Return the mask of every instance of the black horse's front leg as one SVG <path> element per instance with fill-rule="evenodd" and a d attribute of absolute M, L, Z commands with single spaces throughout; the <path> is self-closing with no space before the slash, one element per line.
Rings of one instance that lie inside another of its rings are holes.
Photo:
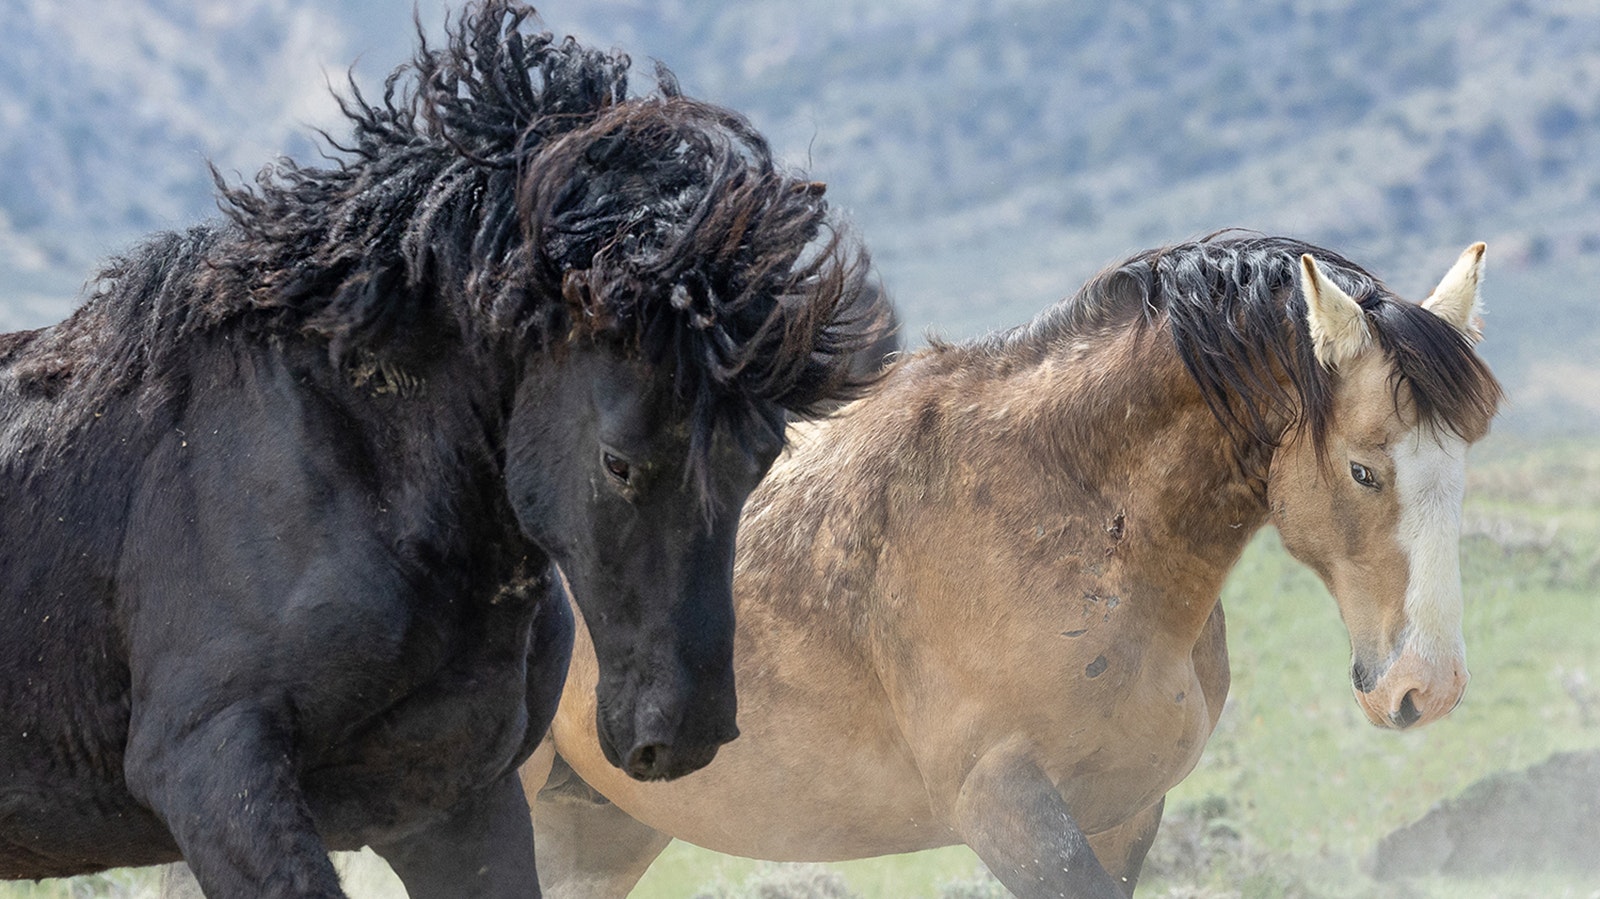
<path fill-rule="evenodd" d="M 278 715 L 259 707 L 236 704 L 188 728 L 178 728 L 175 716 L 153 713 L 135 716 L 124 767 L 130 789 L 162 816 L 206 896 L 294 897 L 298 899 L 336 899 L 345 895 L 291 768 L 290 747 Z"/>
<path fill-rule="evenodd" d="M 404 884 L 411 899 L 449 899 L 453 897 L 496 899 L 503 897 L 540 897 L 534 858 L 534 837 L 529 807 L 516 772 L 512 771 L 477 797 L 454 808 L 446 818 L 409 837 L 373 848 L 389 863 Z"/>
<path fill-rule="evenodd" d="M 513 767 L 483 792 L 451 809 L 442 821 L 405 838 L 373 847 L 392 867 L 413 899 L 440 897 L 536 897 L 541 896 L 534 857 L 534 834 L 530 810 L 517 770 Z M 572 649 L 574 619 L 558 583 L 559 576 L 552 567 L 526 643 L 527 671 L 525 700 L 528 716 L 525 749 L 531 750 L 544 737 L 557 710 Z M 528 753 L 520 752 L 515 760 L 520 763 Z"/>
<path fill-rule="evenodd" d="M 1127 899 L 1125 894 L 1098 861 L 1087 839 L 1049 778 L 1026 754 L 998 747 L 983 756 L 964 780 L 954 809 L 954 823 L 963 840 L 976 852 L 994 876 L 1019 899 Z"/>

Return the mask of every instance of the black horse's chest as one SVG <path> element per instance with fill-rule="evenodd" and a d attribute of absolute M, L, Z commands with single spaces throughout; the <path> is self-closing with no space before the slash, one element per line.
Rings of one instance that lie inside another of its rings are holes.
<path fill-rule="evenodd" d="M 320 829 L 337 848 L 377 842 L 421 824 L 511 771 L 524 760 L 544 729 L 542 712 L 530 713 L 530 695 L 543 671 L 533 651 L 540 613 L 539 604 L 520 599 L 485 606 L 444 628 L 437 622 L 426 622 L 425 650 L 370 661 L 383 670 L 386 683 L 405 682 L 407 688 L 361 710 L 359 724 L 328 716 L 299 735 L 302 754 L 302 782 Z M 329 705 L 345 709 L 362 703 L 363 696 L 343 696 Z"/>

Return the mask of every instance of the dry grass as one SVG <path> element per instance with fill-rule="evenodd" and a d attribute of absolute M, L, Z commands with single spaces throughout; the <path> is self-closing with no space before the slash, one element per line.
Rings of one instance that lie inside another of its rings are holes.
<path fill-rule="evenodd" d="M 695 893 L 693 899 L 861 899 L 860 894 L 851 889 L 843 875 L 822 865 L 811 864 L 797 865 L 764 864 L 763 866 L 736 885 L 719 883 Z"/>

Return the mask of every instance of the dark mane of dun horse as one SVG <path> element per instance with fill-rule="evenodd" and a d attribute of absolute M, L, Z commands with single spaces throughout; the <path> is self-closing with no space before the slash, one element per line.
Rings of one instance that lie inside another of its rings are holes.
<path fill-rule="evenodd" d="M 824 421 L 795 427 L 790 449 L 752 495 L 741 525 L 735 583 L 742 737 L 701 773 L 672 783 L 636 783 L 617 776 L 596 752 L 592 721 L 593 657 L 580 634 L 551 741 L 524 768 L 525 784 L 537 791 L 541 872 L 552 896 L 623 896 L 672 837 L 741 856 L 788 861 L 837 861 L 964 843 L 1021 899 L 1125 896 L 1132 891 L 1170 790 L 1197 764 L 1231 683 L 1220 590 L 1254 532 L 1271 522 L 1288 550 L 1328 584 L 1351 641 L 1353 697 L 1376 726 L 1415 727 L 1447 715 L 1466 688 L 1458 543 L 1467 446 L 1487 433 L 1501 388 L 1474 350 L 1483 244 L 1469 247 L 1424 304 L 1407 303 L 1339 254 L 1287 238 L 1230 234 L 1141 253 L 1109 269 L 1025 326 L 962 344 L 939 343 L 899 358 L 870 392 Z"/>
<path fill-rule="evenodd" d="M 831 405 L 858 385 L 852 354 L 875 339 L 878 302 L 861 291 L 864 257 L 830 220 L 821 187 L 777 169 L 765 141 L 738 114 L 684 97 L 664 68 L 654 96 L 628 96 L 628 60 L 525 29 L 531 8 L 488 0 L 465 10 L 439 49 L 425 46 L 389 79 L 382 101 L 344 100 L 351 131 L 327 168 L 280 161 L 249 187 L 223 188 L 224 221 L 155 236 L 104 268 L 89 299 L 62 324 L 0 338 L 0 828 L 0 877 L 37 878 L 187 857 L 212 895 L 338 896 L 325 849 L 374 845 L 417 895 L 525 895 L 533 876 L 524 800 L 512 773 L 546 728 L 565 669 L 572 619 L 547 593 L 549 562 L 560 563 L 609 661 L 600 699 L 609 753 L 638 777 L 674 777 L 701 765 L 734 734 L 729 583 L 734 525 L 741 502 L 781 447 L 783 418 Z"/>
<path fill-rule="evenodd" d="M 988 358 L 999 364 L 1020 365 L 1038 361 L 1061 341 L 1132 328 L 1164 330 L 1195 387 L 1242 454 L 1258 454 L 1276 447 L 1287 430 L 1305 427 L 1317 447 L 1323 447 L 1332 411 L 1332 369 L 1317 360 L 1307 324 L 1304 295 L 1296 287 L 1300 256 L 1312 253 L 1329 276 L 1362 305 L 1382 349 L 1394 359 L 1394 388 L 1410 387 L 1420 418 L 1473 440 L 1485 432 L 1501 398 L 1498 384 L 1463 335 L 1417 305 L 1400 299 L 1363 268 L 1331 251 L 1288 237 L 1219 235 L 1195 242 L 1145 251 L 1095 276 L 1074 296 L 1045 311 L 1028 324 L 965 346 L 936 342 L 934 352 L 953 366 Z"/>

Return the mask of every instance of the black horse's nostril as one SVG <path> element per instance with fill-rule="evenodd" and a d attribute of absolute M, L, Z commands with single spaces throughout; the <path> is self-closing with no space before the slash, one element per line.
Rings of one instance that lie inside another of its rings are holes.
<path fill-rule="evenodd" d="M 1403 698 L 1399 710 L 1390 718 L 1398 728 L 1404 729 L 1416 723 L 1420 719 L 1421 714 L 1416 705 L 1414 699 L 1417 691 L 1413 690 L 1407 692 Z"/>
<path fill-rule="evenodd" d="M 651 780 L 663 778 L 669 753 L 668 748 L 660 744 L 647 744 L 635 748 L 627 760 L 626 771 L 631 777 L 641 780 Z"/>

